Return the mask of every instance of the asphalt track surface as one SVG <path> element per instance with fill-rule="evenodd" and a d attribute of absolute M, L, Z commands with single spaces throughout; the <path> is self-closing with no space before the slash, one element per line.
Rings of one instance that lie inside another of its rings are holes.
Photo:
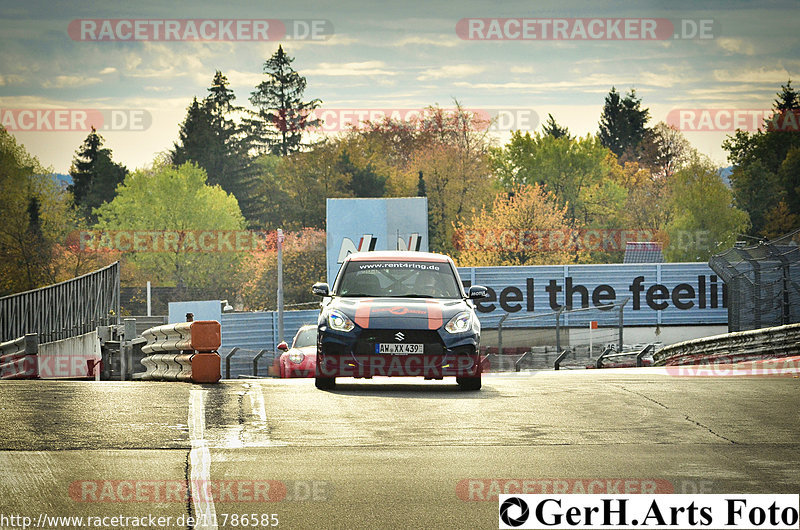
<path fill-rule="evenodd" d="M 22 528 L 22 517 L 30 517 L 31 526 L 85 528 L 89 517 L 104 527 L 197 528 L 243 528 L 246 513 L 249 528 L 265 528 L 277 518 L 278 528 L 498 528 L 498 492 L 693 493 L 800 493 L 800 380 L 795 374 L 770 377 L 675 376 L 662 369 L 615 369 L 486 375 L 481 392 L 462 392 L 453 382 L 412 379 L 341 380 L 334 391 L 315 390 L 312 380 L 261 379 L 225 381 L 217 385 L 147 382 L 8 381 L 0 382 L 0 527 Z M 75 521 L 48 519 L 57 516 L 83 517 L 82 526 Z"/>

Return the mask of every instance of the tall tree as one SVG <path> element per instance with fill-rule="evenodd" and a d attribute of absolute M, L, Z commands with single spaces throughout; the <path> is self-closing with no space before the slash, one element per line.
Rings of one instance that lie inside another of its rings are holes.
<path fill-rule="evenodd" d="M 420 170 L 418 174 L 417 193 L 417 197 L 427 197 L 427 192 L 423 174 L 423 171 Z"/>
<path fill-rule="evenodd" d="M 602 145 L 608 148 L 618 157 L 634 161 L 638 159 L 638 148 L 645 136 L 646 129 L 645 125 L 649 119 L 649 109 L 641 109 L 641 99 L 636 97 L 635 90 L 631 89 L 623 99 L 613 86 L 605 100 L 604 106 L 599 125 L 599 137 Z"/>
<path fill-rule="evenodd" d="M 617 163 L 609 157 L 609 150 L 601 145 L 597 137 L 587 135 L 583 138 L 556 137 L 537 133 L 532 135 L 528 132 L 514 131 L 510 141 L 502 148 L 493 150 L 492 163 L 495 173 L 507 191 L 520 184 L 541 184 L 554 193 L 561 205 L 567 205 L 567 217 L 581 226 L 594 226 L 600 219 L 594 215 L 592 205 L 604 202 L 611 205 L 620 199 L 621 187 L 610 179 L 606 179 L 611 169 L 611 162 Z"/>
<path fill-rule="evenodd" d="M 667 228 L 669 243 L 665 249 L 665 256 L 670 261 L 706 261 L 714 254 L 731 247 L 742 233 L 748 229 L 749 223 L 748 214 L 735 206 L 733 194 L 722 181 L 718 168 L 705 158 L 694 154 L 689 163 L 676 173 L 673 183 L 672 202 L 673 216 Z"/>
<path fill-rule="evenodd" d="M 319 306 L 319 302 L 308 287 L 317 281 L 325 281 L 326 269 L 326 243 L 324 230 L 304 229 L 303 230 L 286 232 L 283 244 L 284 288 L 284 300 L 286 308 L 299 309 L 311 309 Z M 277 306 L 276 296 L 277 286 L 277 268 L 276 231 L 268 233 L 267 250 L 250 253 L 243 262 L 243 273 L 242 300 L 246 309 L 257 310 L 274 310 Z"/>
<path fill-rule="evenodd" d="M 647 130 L 642 145 L 640 163 L 651 171 L 654 178 L 669 180 L 675 172 L 686 164 L 693 155 L 695 151 L 683 134 L 674 127 L 663 122 L 659 122 L 652 128 Z"/>
<path fill-rule="evenodd" d="M 407 178 L 411 182 L 422 170 L 428 204 L 429 228 L 429 246 L 435 252 L 451 253 L 455 250 L 453 238 L 454 232 L 454 223 L 466 222 L 475 214 L 474 207 L 490 201 L 495 191 L 492 180 L 489 176 L 488 162 L 484 158 L 465 155 L 464 151 L 450 144 L 435 143 L 430 146 L 420 149 L 413 155 Z"/>
<path fill-rule="evenodd" d="M 567 137 L 571 136 L 567 127 L 564 127 L 558 124 L 552 114 L 548 114 L 548 119 L 543 126 L 543 133 L 546 135 L 552 136 L 556 138 Z"/>
<path fill-rule="evenodd" d="M 256 191 L 258 184 L 257 170 L 249 153 L 250 147 L 249 139 L 242 126 L 233 119 L 236 114 L 244 110 L 234 104 L 235 96 L 226 77 L 220 71 L 216 71 L 206 98 L 201 101 L 194 98 L 179 132 L 179 142 L 175 143 L 171 155 L 172 163 L 177 166 L 190 161 L 195 163 L 206 171 L 209 184 L 221 186 L 225 191 L 234 195 L 239 202 L 243 214 L 251 225 L 261 225 L 265 212 L 263 199 Z"/>
<path fill-rule="evenodd" d="M 797 130 L 797 124 L 800 102 L 789 80 L 778 94 L 773 106 L 773 117 L 767 121 L 765 130 L 760 130 L 753 133 L 737 130 L 733 136 L 728 136 L 722 145 L 728 152 L 728 159 L 734 166 L 731 176 L 731 182 L 737 205 L 749 213 L 751 221 L 750 234 L 756 236 L 774 232 L 774 227 L 767 227 L 768 219 L 777 219 L 777 209 L 784 210 L 781 201 L 785 202 L 789 214 L 800 216 L 800 172 L 796 171 L 798 165 L 796 152 L 800 152 L 800 135 Z"/>
<path fill-rule="evenodd" d="M 304 146 L 301 141 L 303 133 L 321 124 L 320 120 L 313 117 L 311 111 L 319 107 L 321 100 L 317 99 L 303 102 L 303 95 L 307 85 L 306 79 L 298 74 L 290 65 L 295 59 L 288 56 L 280 45 L 274 55 L 264 63 L 263 70 L 267 78 L 258 85 L 249 100 L 257 109 L 256 115 L 248 121 L 254 145 L 261 151 L 283 156 L 299 151 Z"/>
<path fill-rule="evenodd" d="M 791 85 L 791 78 L 786 85 L 781 85 L 781 91 L 776 94 L 778 97 L 775 101 L 773 107 L 776 111 L 784 111 L 800 109 L 800 95 Z"/>
<path fill-rule="evenodd" d="M 194 162 L 208 171 L 209 168 L 215 170 L 221 149 L 220 143 L 212 127 L 212 117 L 208 107 L 194 97 L 191 104 L 187 109 L 187 114 L 179 129 L 179 141 L 174 143 L 171 158 L 172 163 L 178 166 L 190 161 Z"/>
<path fill-rule="evenodd" d="M 387 176 L 377 174 L 372 164 L 368 162 L 365 167 L 358 167 L 352 162 L 347 149 L 344 149 L 339 156 L 336 167 L 337 171 L 347 176 L 349 183 L 349 187 L 354 197 L 382 197 L 385 191 Z"/>
<path fill-rule="evenodd" d="M 92 210 L 111 200 L 115 195 L 117 186 L 123 181 L 128 172 L 125 167 L 113 162 L 111 150 L 103 147 L 103 139 L 92 126 L 91 132 L 77 151 L 69 172 L 74 182 L 68 186 L 68 191 L 72 192 L 75 203 L 82 215 L 92 222 L 97 219 Z"/>

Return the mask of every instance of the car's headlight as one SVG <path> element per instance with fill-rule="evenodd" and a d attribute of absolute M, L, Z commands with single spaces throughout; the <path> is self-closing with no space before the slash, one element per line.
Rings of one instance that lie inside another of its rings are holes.
<path fill-rule="evenodd" d="M 355 325 L 345 314 L 338 310 L 333 309 L 328 316 L 328 324 L 330 328 L 339 331 L 348 332 L 354 329 Z"/>
<path fill-rule="evenodd" d="M 302 362 L 304 358 L 304 354 L 301 352 L 292 352 L 288 354 L 288 359 L 293 363 L 298 364 Z"/>
<path fill-rule="evenodd" d="M 449 321 L 445 326 L 445 330 L 451 333 L 462 333 L 470 330 L 472 323 L 472 315 L 470 311 L 465 311 L 458 314 Z"/>

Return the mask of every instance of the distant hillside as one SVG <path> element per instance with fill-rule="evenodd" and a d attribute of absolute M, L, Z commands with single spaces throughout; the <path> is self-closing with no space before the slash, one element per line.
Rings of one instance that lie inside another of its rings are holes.
<path fill-rule="evenodd" d="M 719 172 L 721 178 L 728 188 L 732 187 L 730 177 L 732 173 L 733 166 L 728 166 L 728 167 L 720 169 Z"/>
<path fill-rule="evenodd" d="M 73 184 L 72 177 L 68 174 L 54 173 L 50 175 L 64 190 L 69 185 Z"/>

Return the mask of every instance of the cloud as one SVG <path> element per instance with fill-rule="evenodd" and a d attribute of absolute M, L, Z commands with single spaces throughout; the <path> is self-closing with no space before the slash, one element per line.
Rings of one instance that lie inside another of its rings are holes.
<path fill-rule="evenodd" d="M 290 47 L 292 52 L 303 49 L 309 46 L 321 46 L 325 47 L 342 46 L 349 46 L 355 44 L 360 43 L 361 39 L 356 38 L 341 34 L 335 33 L 328 38 L 317 40 L 308 39 L 306 40 L 293 40 L 290 44 L 284 45 L 284 49 Z"/>
<path fill-rule="evenodd" d="M 786 69 L 778 68 L 768 69 L 763 67 L 758 69 L 716 70 L 713 71 L 713 76 L 715 80 L 723 82 L 732 82 L 743 83 L 751 85 L 758 85 L 769 84 L 778 85 L 785 82 L 792 76 Z"/>
<path fill-rule="evenodd" d="M 213 75 L 213 69 L 209 68 L 204 62 L 212 58 L 213 53 L 207 43 L 193 42 L 181 43 L 181 46 L 176 46 L 165 43 L 144 41 L 137 53 L 130 53 L 124 58 L 126 76 L 138 78 L 160 78 L 169 79 L 179 77 L 188 77 L 199 81 L 210 80 Z"/>
<path fill-rule="evenodd" d="M 230 88 L 237 90 L 240 88 L 245 87 L 251 90 L 261 82 L 266 80 L 266 76 L 260 72 L 247 72 L 236 70 L 229 70 L 224 72 L 224 74 L 230 82 Z"/>
<path fill-rule="evenodd" d="M 72 88 L 86 86 L 100 83 L 102 80 L 96 77 L 72 76 L 68 75 L 61 75 L 54 78 L 46 80 L 42 84 L 43 87 L 48 89 L 55 88 Z"/>
<path fill-rule="evenodd" d="M 117 69 L 114 67 L 107 67 L 105 68 L 98 73 L 101 75 L 103 75 L 112 73 L 117 72 Z"/>
<path fill-rule="evenodd" d="M 716 44 L 721 48 L 725 50 L 733 53 L 751 56 L 755 55 L 755 50 L 752 43 L 743 39 L 737 38 L 726 38 L 722 37 L 715 40 Z"/>
<path fill-rule="evenodd" d="M 323 76 L 394 76 L 398 73 L 385 68 L 388 66 L 382 61 L 366 61 L 362 62 L 338 63 L 319 63 L 316 68 L 302 70 L 301 75 L 305 76 L 310 75 Z"/>
<path fill-rule="evenodd" d="M 12 74 L 10 75 L 0 75 L 0 86 L 5 86 L 15 84 L 21 84 L 25 79 L 21 76 Z"/>
<path fill-rule="evenodd" d="M 534 73 L 534 67 L 532 66 L 512 66 L 510 71 L 513 73 Z"/>
<path fill-rule="evenodd" d="M 423 71 L 416 79 L 422 81 L 426 80 L 446 78 L 463 77 L 477 74 L 486 70 L 486 66 L 483 66 L 475 64 L 461 64 L 457 65 L 448 65 L 435 69 L 428 69 Z"/>
<path fill-rule="evenodd" d="M 172 90 L 172 87 L 164 86 L 145 86 L 144 89 L 148 91 L 157 92 L 164 92 Z"/>
<path fill-rule="evenodd" d="M 627 93 L 628 87 L 637 88 L 637 93 L 641 92 L 639 86 L 671 87 L 678 82 L 692 81 L 670 73 L 641 72 L 623 77 L 617 75 L 593 74 L 565 81 L 509 82 L 498 83 L 490 82 L 474 83 L 463 81 L 455 82 L 456 86 L 485 90 L 523 90 L 535 93 L 541 93 L 547 91 L 562 91 L 566 89 L 580 89 L 586 92 L 607 93 L 613 85 L 622 93 Z"/>
<path fill-rule="evenodd" d="M 417 36 L 408 36 L 391 43 L 390 45 L 394 47 L 402 47 L 410 45 L 417 45 L 443 47 L 454 47 L 461 44 L 461 40 L 453 37 L 445 37 L 433 38 Z"/>
<path fill-rule="evenodd" d="M 668 96 L 664 99 L 684 107 L 690 107 L 701 102 L 705 105 L 724 105 L 736 108 L 743 108 L 747 107 L 758 108 L 771 105 L 771 99 L 772 91 L 754 90 L 753 85 L 715 86 L 711 88 L 700 88 L 690 89 L 683 92 Z"/>

